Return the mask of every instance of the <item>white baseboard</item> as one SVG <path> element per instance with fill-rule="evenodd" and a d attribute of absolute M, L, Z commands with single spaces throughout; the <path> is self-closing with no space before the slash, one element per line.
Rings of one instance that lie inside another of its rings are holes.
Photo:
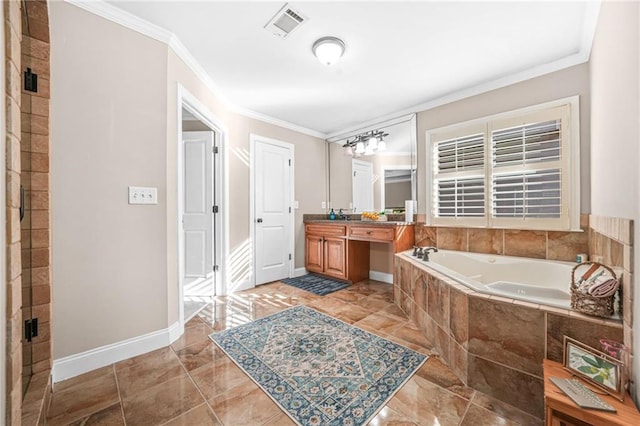
<path fill-rule="evenodd" d="M 369 273 L 369 279 L 383 282 L 391 284 L 393 284 L 393 274 L 385 273 L 377 271 L 370 270 Z"/>
<path fill-rule="evenodd" d="M 301 267 L 299 268 L 295 268 L 293 277 L 299 277 L 307 274 L 308 273 L 306 269 L 307 268 Z"/>
<path fill-rule="evenodd" d="M 142 354 L 167 346 L 177 339 L 183 333 L 178 321 L 166 329 L 153 332 L 122 341 L 58 359 L 53 361 L 52 376 L 53 384 L 102 367 Z"/>

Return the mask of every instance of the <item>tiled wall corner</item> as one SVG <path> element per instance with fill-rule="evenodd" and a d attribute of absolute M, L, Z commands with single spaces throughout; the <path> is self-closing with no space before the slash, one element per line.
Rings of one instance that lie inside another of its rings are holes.
<path fill-rule="evenodd" d="M 620 303 L 623 319 L 621 332 L 617 340 L 622 341 L 629 351 L 629 357 L 633 358 L 633 307 L 634 293 L 633 240 L 634 224 L 633 220 L 622 218 L 589 215 L 589 253 L 591 260 L 599 261 L 610 266 L 622 268 Z M 632 377 L 631 363 L 628 364 L 627 377 Z M 635 389 L 630 389 L 633 394 Z"/>

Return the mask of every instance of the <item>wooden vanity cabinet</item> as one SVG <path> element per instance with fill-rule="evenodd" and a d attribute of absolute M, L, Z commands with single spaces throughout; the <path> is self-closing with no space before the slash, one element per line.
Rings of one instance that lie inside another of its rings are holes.
<path fill-rule="evenodd" d="M 369 251 L 371 242 L 378 243 L 386 243 L 391 245 L 393 253 L 411 248 L 414 242 L 414 225 L 394 224 L 374 225 L 360 222 L 350 223 L 341 222 L 333 223 L 320 222 L 322 223 L 306 223 L 305 228 L 306 251 L 305 258 L 305 266 L 307 271 L 325 275 L 335 278 L 352 282 L 358 282 L 369 278 L 370 260 Z"/>
<path fill-rule="evenodd" d="M 305 229 L 306 250 L 305 255 L 305 266 L 308 271 L 330 276 L 342 280 L 357 282 L 368 278 L 369 262 L 368 249 L 368 243 L 357 241 L 350 242 L 347 238 L 347 225 L 317 224 L 306 224 Z"/>

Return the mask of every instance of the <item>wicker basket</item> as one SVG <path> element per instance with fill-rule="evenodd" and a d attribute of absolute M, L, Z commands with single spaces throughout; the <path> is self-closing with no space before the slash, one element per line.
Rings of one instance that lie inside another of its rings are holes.
<path fill-rule="evenodd" d="M 584 262 L 573 267 L 571 279 L 571 306 L 573 310 L 590 315 L 601 317 L 609 317 L 613 315 L 615 310 L 615 297 L 618 291 L 610 296 L 599 298 L 583 293 L 578 290 L 579 286 L 578 279 L 592 266 L 597 264 L 599 268 L 603 268 L 612 278 L 617 279 L 617 277 L 613 270 L 605 265 L 595 262 Z M 580 268 L 580 273 L 576 280 L 576 271 Z"/>

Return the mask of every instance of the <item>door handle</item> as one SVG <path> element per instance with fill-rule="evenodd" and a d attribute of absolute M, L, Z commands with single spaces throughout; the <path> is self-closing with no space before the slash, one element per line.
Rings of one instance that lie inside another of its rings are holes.
<path fill-rule="evenodd" d="M 23 185 L 21 183 L 20 188 L 20 198 L 19 213 L 20 221 L 21 223 L 24 218 L 25 214 L 25 193 Z"/>
<path fill-rule="evenodd" d="M 262 223 L 263 221 L 263 219 L 262 218 L 258 218 L 257 221 L 257 223 Z"/>

